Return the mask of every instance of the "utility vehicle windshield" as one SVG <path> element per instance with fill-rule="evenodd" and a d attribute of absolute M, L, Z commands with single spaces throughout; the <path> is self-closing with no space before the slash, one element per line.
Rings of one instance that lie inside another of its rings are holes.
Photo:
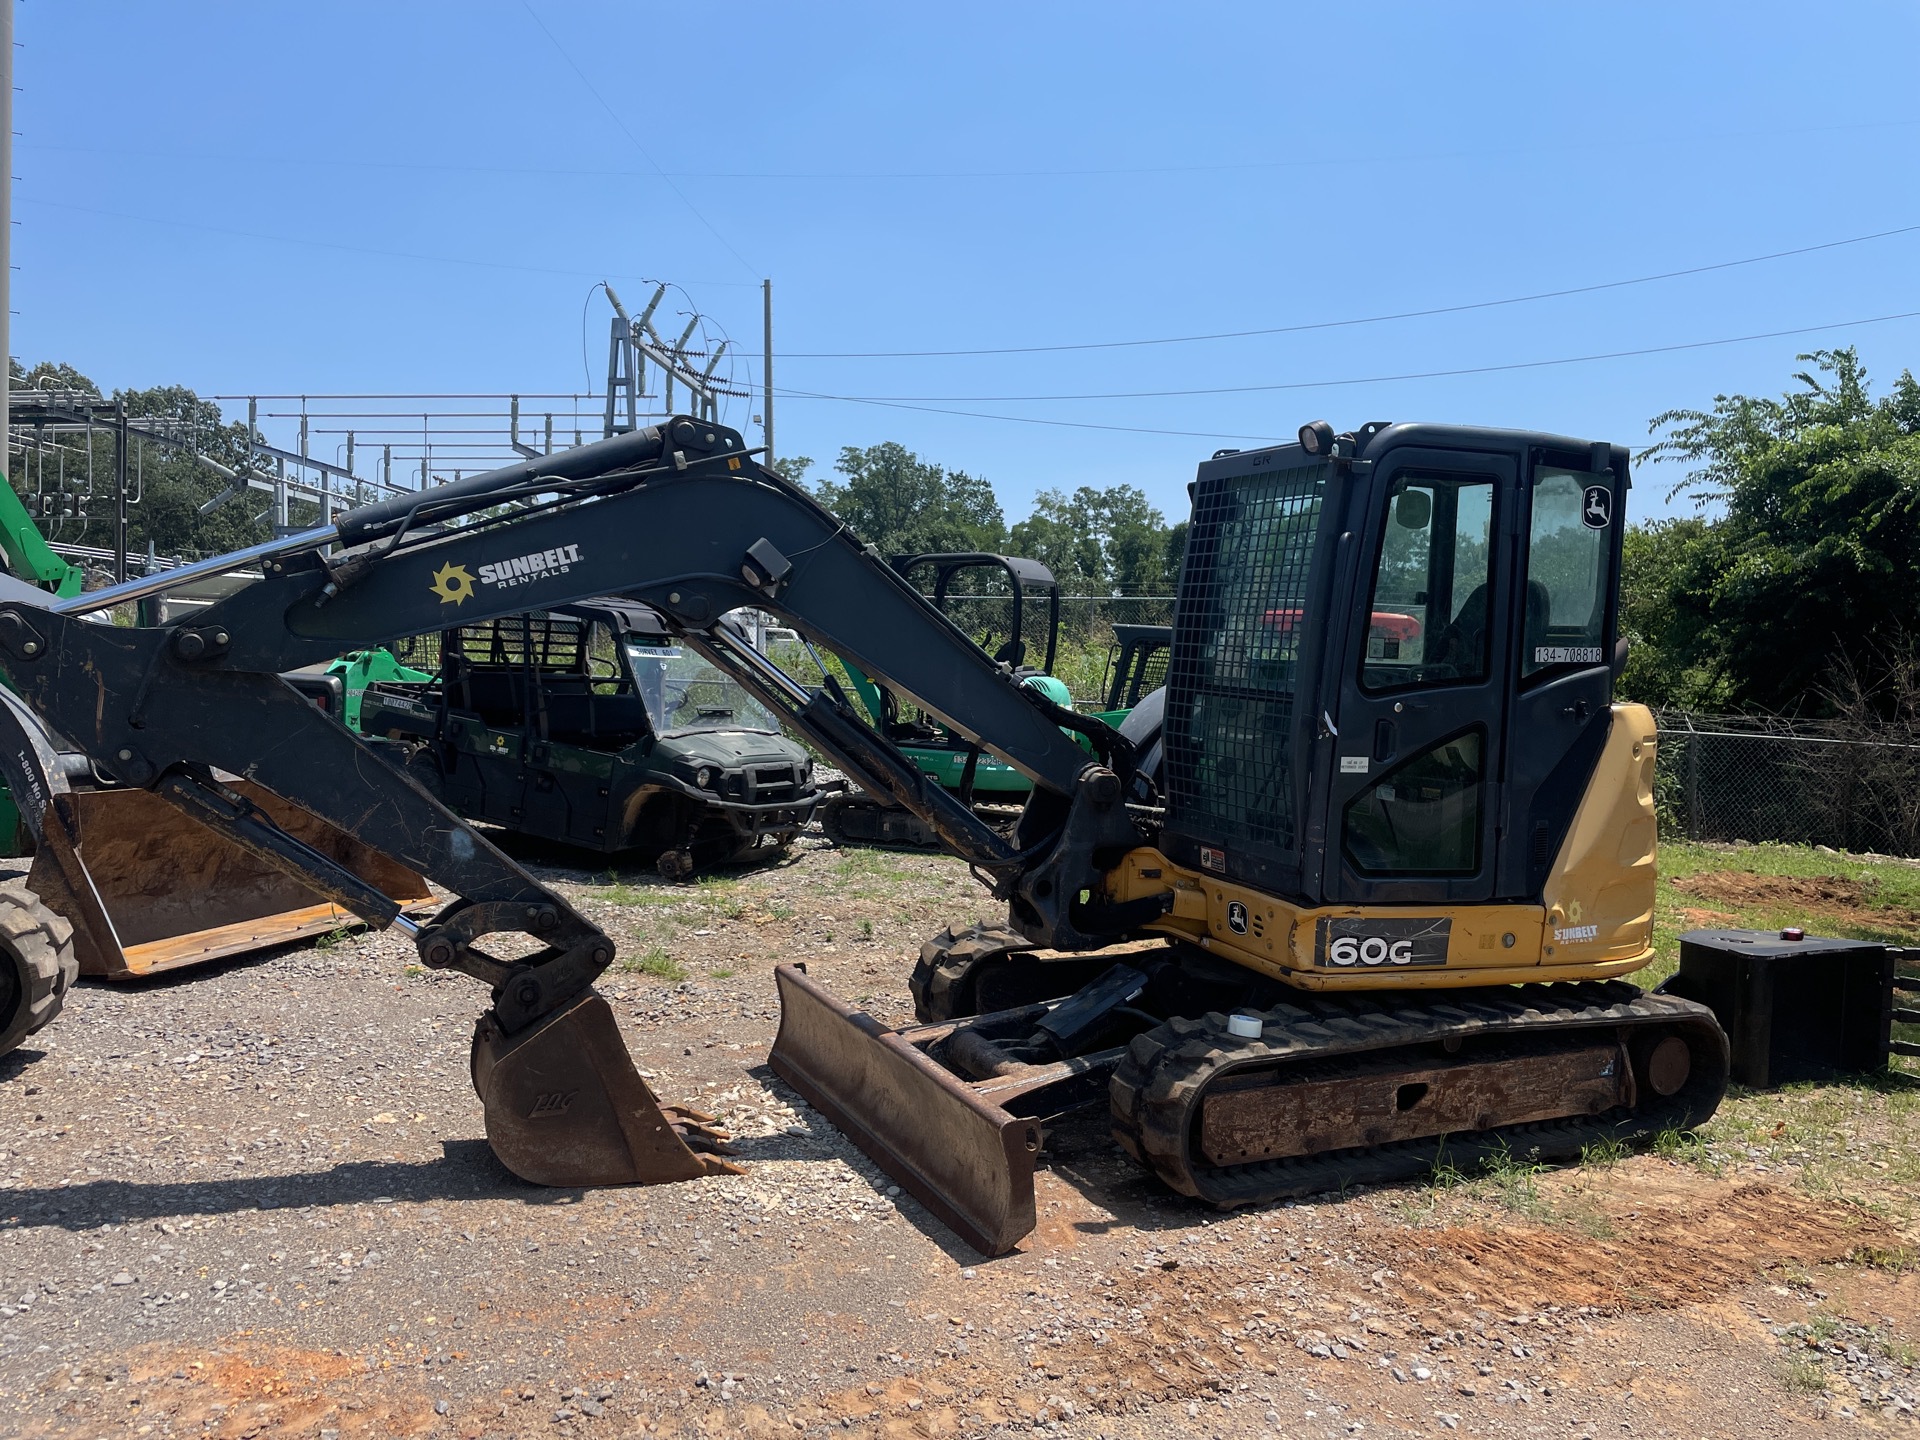
<path fill-rule="evenodd" d="M 702 731 L 750 731 L 776 733 L 780 727 L 772 714 L 731 677 L 694 652 L 675 646 L 649 646 L 629 643 L 625 648 L 634 677 L 653 727 L 661 736 Z"/>

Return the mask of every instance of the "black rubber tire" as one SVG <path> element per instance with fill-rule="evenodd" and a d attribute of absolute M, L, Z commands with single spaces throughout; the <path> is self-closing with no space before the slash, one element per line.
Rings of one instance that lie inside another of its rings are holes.
<path fill-rule="evenodd" d="M 46 907 L 23 883 L 0 885 L 0 1055 L 7 1054 L 57 1016 L 78 972 L 70 923 Z"/>

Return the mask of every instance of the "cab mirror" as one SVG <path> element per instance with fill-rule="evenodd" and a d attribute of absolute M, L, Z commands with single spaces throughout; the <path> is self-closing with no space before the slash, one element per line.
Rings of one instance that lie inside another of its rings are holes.
<path fill-rule="evenodd" d="M 1426 491 L 1409 489 L 1403 492 L 1397 497 L 1394 508 L 1394 522 L 1403 528 L 1414 530 L 1426 528 L 1430 524 L 1432 513 L 1432 498 Z"/>

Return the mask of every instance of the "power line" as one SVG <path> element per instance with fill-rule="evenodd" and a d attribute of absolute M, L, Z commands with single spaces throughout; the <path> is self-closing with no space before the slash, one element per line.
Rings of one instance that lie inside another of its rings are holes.
<path fill-rule="evenodd" d="M 1137 428 L 1042 418 L 939 409 L 922 401 L 950 401 L 956 403 L 1021 403 L 1051 401 L 1168 398 L 1311 390 L 1530 370 L 1720 347 L 1918 318 L 1920 310 L 1739 336 L 1539 360 L 1373 376 L 1201 389 L 1045 396 L 941 397 L 887 397 L 838 395 L 800 390 L 780 390 L 775 393 L 789 398 L 884 406 L 974 418 L 1108 430 L 1133 430 Z M 1201 432 L 1140 429 L 1137 433 L 1193 435 Z M 1255 439 L 1264 437 L 1223 435 L 1219 438 Z"/>
<path fill-rule="evenodd" d="M 1329 330 L 1493 309 L 1624 288 L 1743 267 L 1920 232 L 1920 223 L 1774 252 L 1629 278 L 1588 284 L 1495 299 L 1343 319 L 1213 333 L 1139 339 L 968 349 L 871 352 L 782 352 L 781 359 L 946 358 L 1122 349 L 1249 338 Z"/>
<path fill-rule="evenodd" d="M 620 116 L 578 65 L 534 10 L 529 0 L 522 0 L 522 7 L 565 62 L 646 162 L 682 203 L 742 266 L 757 277 L 761 272 L 751 265 L 657 163 Z"/>

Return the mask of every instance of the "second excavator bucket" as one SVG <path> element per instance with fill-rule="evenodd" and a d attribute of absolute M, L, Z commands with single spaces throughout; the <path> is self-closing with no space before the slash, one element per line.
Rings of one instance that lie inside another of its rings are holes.
<path fill-rule="evenodd" d="M 276 946 L 358 923 L 353 914 L 144 789 L 71 789 L 51 796 L 28 882 L 29 889 L 72 923 L 80 973 L 125 980 Z M 246 781 L 225 780 L 294 837 L 327 855 L 405 907 L 432 901 L 431 890 L 420 876 L 317 817 Z"/>
<path fill-rule="evenodd" d="M 515 1174 L 534 1184 L 565 1188 L 678 1182 L 712 1174 L 739 1173 L 741 1168 L 721 1158 L 727 1137 L 714 1128 L 713 1117 L 680 1106 L 662 1106 L 635 1068 L 606 1000 L 589 990 L 565 1006 L 511 1036 L 504 1033 L 492 1011 L 478 1021 L 472 1049 L 472 1079 L 483 1104 L 487 1138 L 496 1156 Z"/>

